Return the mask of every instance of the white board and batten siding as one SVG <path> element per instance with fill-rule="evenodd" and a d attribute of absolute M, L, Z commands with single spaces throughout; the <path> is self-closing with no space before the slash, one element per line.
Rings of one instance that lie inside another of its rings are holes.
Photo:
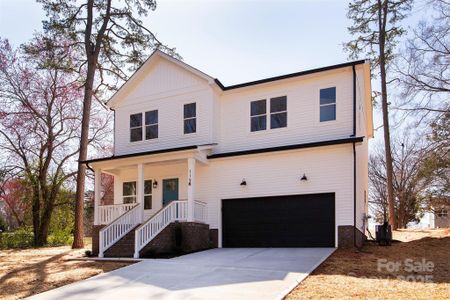
<path fill-rule="evenodd" d="M 149 70 L 146 77 L 141 80 L 115 109 L 115 154 L 120 155 L 162 149 L 205 144 L 212 143 L 214 128 L 213 120 L 214 112 L 213 91 L 206 81 L 167 61 L 162 60 L 150 67 L 154 68 Z M 158 110 L 159 128 L 159 138 L 134 142 L 130 142 L 130 114 L 141 113 L 152 110 Z M 197 118 L 197 132 L 185 135 L 183 131 L 183 105 L 196 102 Z"/>

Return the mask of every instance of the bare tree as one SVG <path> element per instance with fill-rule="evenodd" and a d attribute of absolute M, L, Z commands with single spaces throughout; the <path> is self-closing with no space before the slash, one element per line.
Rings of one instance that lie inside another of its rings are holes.
<path fill-rule="evenodd" d="M 69 61 L 72 54 L 69 50 L 56 53 L 52 56 L 30 57 L 12 48 L 7 40 L 0 40 L 0 148 L 5 156 L 6 168 L 13 172 L 15 176 L 23 178 L 29 186 L 33 228 L 34 232 L 34 245 L 40 246 L 46 243 L 52 213 L 57 203 L 58 197 L 62 188 L 77 172 L 70 167 L 75 163 L 75 159 L 79 152 L 78 141 L 80 137 L 80 127 L 81 121 L 80 114 L 82 99 L 80 84 L 73 75 L 56 68 L 49 67 L 44 69 L 37 67 L 43 63 L 52 61 L 55 66 L 61 61 Z M 97 131 L 101 131 L 104 126 L 98 126 Z M 98 133 L 94 132 L 92 136 L 97 137 Z M 36 43 L 42 42 L 37 38 Z"/>
<path fill-rule="evenodd" d="M 428 139 L 430 142 L 429 150 L 424 157 L 424 163 L 421 170 L 422 176 L 426 177 L 430 179 L 430 184 L 427 190 L 427 197 L 428 201 L 427 206 L 431 211 L 442 206 L 450 206 L 450 112 L 444 114 L 441 118 L 436 119 L 431 126 L 432 131 Z"/>
<path fill-rule="evenodd" d="M 431 113 L 435 117 L 442 117 L 444 113 L 449 112 L 450 106 L 450 2 L 441 0 L 434 0 L 429 2 L 432 7 L 432 18 L 428 18 L 419 22 L 418 26 L 413 30 L 412 37 L 407 40 L 406 46 L 403 52 L 399 57 L 395 70 L 398 74 L 398 78 L 402 89 L 400 100 L 397 109 L 408 112 L 419 113 L 427 115 Z"/>
<path fill-rule="evenodd" d="M 398 134 L 397 138 L 393 139 L 393 189 L 394 193 L 396 222 L 400 228 L 405 228 L 407 224 L 412 221 L 418 221 L 424 212 L 428 210 L 427 202 L 429 198 L 428 194 L 433 188 L 432 184 L 433 178 L 430 174 L 423 171 L 427 163 L 427 157 L 432 153 L 436 152 L 429 141 L 405 131 Z M 387 204 L 386 170 L 385 157 L 383 151 L 380 147 L 376 147 L 370 156 L 369 165 L 369 177 L 370 183 L 369 202 L 374 213 L 377 221 L 383 221 L 386 215 Z"/>
<path fill-rule="evenodd" d="M 387 73 L 388 67 L 393 58 L 396 45 L 400 36 L 404 34 L 404 30 L 399 23 L 404 19 L 411 8 L 412 0 L 355 0 L 350 3 L 347 17 L 353 21 L 353 25 L 348 28 L 349 32 L 354 36 L 354 39 L 345 44 L 345 49 L 349 51 L 351 57 L 357 57 L 362 54 L 367 55 L 371 58 L 373 68 L 378 68 L 381 81 L 381 99 L 383 119 L 383 126 L 385 150 L 385 154 L 387 193 L 387 200 L 389 208 L 389 222 L 395 230 L 397 228 L 396 224 L 393 189 L 393 172 L 390 135 L 387 85 Z"/>
<path fill-rule="evenodd" d="M 44 24 L 44 31 L 51 36 L 61 36 L 71 41 L 70 45 L 75 52 L 84 54 L 73 67 L 83 78 L 84 88 L 80 144 L 79 146 L 76 199 L 74 240 L 72 248 L 83 248 L 83 206 L 85 186 L 85 176 L 86 168 L 83 163 L 87 158 L 87 148 L 89 141 L 90 114 L 93 96 L 100 99 L 117 89 L 128 77 L 130 72 L 142 64 L 150 51 L 158 48 L 170 54 L 175 54 L 174 50 L 163 46 L 153 33 L 143 25 L 141 18 L 147 16 L 149 12 L 156 8 L 156 0 L 124 0 L 120 1 L 106 0 L 37 0 L 43 5 L 48 17 Z M 28 49 L 33 52 L 43 51 L 39 49 Z M 59 47 L 59 45 L 52 44 L 50 48 Z"/>

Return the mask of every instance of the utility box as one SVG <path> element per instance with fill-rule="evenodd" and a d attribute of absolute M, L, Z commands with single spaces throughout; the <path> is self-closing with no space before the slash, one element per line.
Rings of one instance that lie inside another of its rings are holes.
<path fill-rule="evenodd" d="M 390 245 L 392 241 L 392 232 L 391 225 L 390 225 L 386 222 L 382 225 L 376 225 L 375 230 L 376 228 L 376 240 L 379 245 L 384 245 L 382 246 Z"/>

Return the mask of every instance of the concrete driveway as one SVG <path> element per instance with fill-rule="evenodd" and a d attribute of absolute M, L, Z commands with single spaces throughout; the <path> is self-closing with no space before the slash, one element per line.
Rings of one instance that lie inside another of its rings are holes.
<path fill-rule="evenodd" d="M 170 259 L 148 259 L 130 266 L 97 276 L 34 296 L 29 299 L 67 299 L 100 300 L 123 299 L 127 300 L 136 299 L 232 299 L 281 299 L 332 253 L 335 249 L 331 248 L 239 248 L 237 249 L 214 249 Z"/>

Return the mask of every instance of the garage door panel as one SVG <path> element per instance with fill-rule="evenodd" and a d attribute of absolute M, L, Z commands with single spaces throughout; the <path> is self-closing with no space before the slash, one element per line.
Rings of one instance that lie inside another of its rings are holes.
<path fill-rule="evenodd" d="M 335 231 L 335 198 L 334 193 L 300 195 L 234 199 L 222 200 L 222 234 L 224 247 L 334 247 Z"/>

